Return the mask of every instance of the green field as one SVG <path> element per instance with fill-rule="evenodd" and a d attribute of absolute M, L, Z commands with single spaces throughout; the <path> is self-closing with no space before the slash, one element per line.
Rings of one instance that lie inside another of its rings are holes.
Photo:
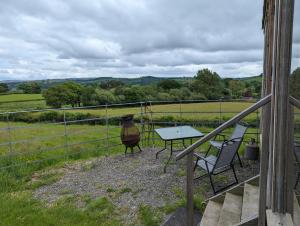
<path fill-rule="evenodd" d="M 0 112 L 17 111 L 28 109 L 42 109 L 47 107 L 44 99 L 42 95 L 40 94 L 11 94 L 7 95 L 0 95 Z"/>
<path fill-rule="evenodd" d="M 78 122 L 69 122 L 66 127 L 61 123 L 51 123 L 43 121 L 36 123 L 15 122 L 11 121 L 7 122 L 0 122 L 0 169 L 0 210 L 0 225 L 44 225 L 45 221 L 49 225 L 125 225 L 118 219 L 118 214 L 110 201 L 104 198 L 89 201 L 84 208 L 79 208 L 74 205 L 74 200 L 69 196 L 52 206 L 48 206 L 44 203 L 33 199 L 32 192 L 37 188 L 44 185 L 53 183 L 60 178 L 60 174 L 46 174 L 39 182 L 28 184 L 34 175 L 60 168 L 66 163 L 92 158 L 123 153 L 125 148 L 120 144 L 120 127 L 115 124 L 111 124 L 107 126 L 95 123 L 85 124 Z M 173 104 L 163 105 L 153 105 L 151 109 L 153 121 L 170 121 L 182 123 L 187 122 L 224 121 L 251 105 L 251 103 L 243 102 L 228 102 L 220 104 L 212 103 Z M 141 115 L 151 118 L 150 108 L 145 114 L 144 108 L 136 107 L 125 107 L 113 108 L 109 107 L 106 114 L 106 108 L 92 109 L 80 109 L 68 110 L 67 113 L 89 113 L 97 117 L 118 117 L 132 112 L 139 120 Z M 22 95 L 8 95 L 11 101 L 20 100 L 27 102 L 20 102 L 2 103 L 6 101 L 5 96 L 0 96 L 0 111 L 9 111 L 45 107 L 44 101 L 38 101 L 34 99 L 42 96 L 32 95 L 28 96 Z M 156 135 L 153 141 L 147 132 L 141 145 L 145 147 L 153 145 L 158 148 L 163 145 Z M 193 126 L 206 134 L 215 128 L 200 123 Z M 256 138 L 257 128 L 249 128 L 245 139 L 246 143 L 252 137 Z M 152 215 L 146 210 L 146 217 L 141 225 L 158 225 L 156 224 L 147 224 L 148 221 L 152 222 Z M 255 122 L 258 115 L 254 113 L 247 117 L 246 121 Z M 41 113 L 24 113 L 29 117 L 39 117 Z M 200 149 L 202 150 L 208 148 L 206 143 Z M 244 148 L 244 144 L 240 151 L 242 155 Z M 224 131 L 230 134 L 232 129 Z M 67 117 L 67 121 L 72 119 Z"/>
<path fill-rule="evenodd" d="M 44 100 L 43 96 L 40 94 L 11 94 L 7 95 L 0 95 L 0 103 L 3 102 L 7 102 L 16 101 L 14 102 L 21 101 L 38 100 Z"/>

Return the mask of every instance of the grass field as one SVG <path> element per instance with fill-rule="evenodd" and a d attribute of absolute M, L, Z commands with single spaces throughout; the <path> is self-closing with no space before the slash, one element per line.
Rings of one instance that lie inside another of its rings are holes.
<path fill-rule="evenodd" d="M 38 124 L 18 123 L 10 123 L 12 130 L 5 130 L 7 124 L 2 122 L 0 125 L 0 144 L 6 143 L 8 144 L 0 147 L 0 167 L 6 166 L 12 164 L 21 164 L 13 168 L 5 169 L 0 171 L 0 208 L 4 211 L 0 211 L 1 220 L 0 225 L 44 225 L 44 221 L 49 225 L 125 225 L 119 219 L 119 214 L 113 205 L 108 199 L 104 197 L 94 200 L 85 200 L 86 203 L 84 208 L 78 208 L 75 204 L 76 200 L 74 196 L 67 196 L 55 203 L 55 205 L 49 206 L 45 203 L 35 200 L 32 196 L 32 192 L 37 188 L 44 185 L 53 183 L 60 178 L 60 174 L 47 174 L 40 180 L 32 184 L 29 183 L 34 175 L 60 168 L 67 162 L 69 163 L 75 161 L 107 155 L 112 155 L 124 152 L 124 146 L 114 146 L 120 144 L 120 137 L 119 139 L 120 128 L 115 126 L 110 126 L 108 135 L 111 137 L 108 144 L 110 146 L 107 150 L 105 141 L 96 141 L 99 139 L 106 138 L 106 127 L 101 125 L 81 125 L 71 124 L 67 126 L 67 140 L 65 136 L 65 129 L 64 125 L 51 124 L 42 123 Z M 140 207 L 140 225 L 159 225 L 160 221 L 157 220 L 157 212 L 149 207 Z M 162 143 L 156 135 L 154 142 L 156 147 L 162 146 Z M 198 127 L 199 130 L 207 133 L 213 128 L 202 127 Z M 144 142 L 144 146 L 152 146 L 152 140 L 150 139 L 150 143 Z M 252 128 L 248 132 L 255 132 L 256 130 Z M 65 147 L 66 141 L 68 142 L 68 148 Z M 12 143 L 8 142 L 11 138 Z M 251 135 L 247 135 L 248 139 Z M 202 148 L 206 148 L 205 144 Z M 167 208 L 175 208 L 171 206 Z M 177 144 L 178 147 L 182 144 Z M 37 163 L 32 163 L 37 160 Z"/>
<path fill-rule="evenodd" d="M 44 100 L 43 96 L 40 94 L 10 94 L 8 95 L 0 95 L 0 103 L 2 102 L 21 101 L 38 100 Z"/>
<path fill-rule="evenodd" d="M 14 111 L 18 111 L 26 109 L 42 109 L 47 107 L 44 99 L 42 95 L 40 94 L 11 94 L 9 95 L 0 95 L 0 112 Z"/>
<path fill-rule="evenodd" d="M 34 189 L 44 185 L 53 183 L 60 178 L 60 174 L 47 174 L 35 183 L 29 183 L 34 175 L 61 168 L 66 163 L 92 158 L 123 153 L 125 148 L 120 144 L 120 127 L 113 125 L 106 126 L 94 124 L 87 125 L 74 122 L 68 123 L 66 127 L 61 123 L 47 123 L 43 122 L 37 123 L 11 122 L 0 122 L 0 168 L 4 168 L 0 171 L 0 225 L 44 225 L 45 221 L 49 225 L 125 225 L 119 218 L 119 214 L 111 202 L 104 197 L 94 200 L 84 200 L 85 206 L 81 208 L 76 207 L 74 197 L 68 196 L 51 206 L 36 200 L 31 196 Z M 222 114 L 219 113 L 220 103 L 203 103 L 156 105 L 152 106 L 153 118 L 166 121 L 170 120 L 187 121 L 211 121 L 226 120 L 234 115 L 234 112 L 239 112 L 251 105 L 251 103 L 226 102 L 221 104 Z M 33 108 L 45 107 L 44 101 L 34 101 L 15 103 L 2 103 L 7 100 L 0 95 L 0 111 L 9 111 Z M 140 225 L 154 226 L 159 224 L 156 218 L 156 213 L 144 206 L 140 211 Z M 126 107 L 122 108 L 107 108 L 108 117 L 114 117 L 132 113 L 139 117 L 141 113 L 141 107 Z M 102 109 L 92 109 L 70 110 L 71 113 L 90 113 L 101 118 L 107 114 L 104 108 Z M 26 101 L 39 96 L 26 97 L 15 95 L 11 95 L 11 101 L 19 100 Z M 195 127 L 206 134 L 214 128 L 211 127 L 196 125 Z M 163 145 L 156 135 L 154 143 L 157 148 Z M 146 140 L 142 146 L 152 146 L 152 140 Z M 246 120 L 256 120 L 257 114 L 253 113 Z M 245 141 L 257 136 L 253 134 L 247 134 Z M 257 128 L 249 128 L 248 133 L 257 133 Z M 207 149 L 207 143 L 200 148 Z M 231 128 L 224 132 L 231 133 Z M 11 165 L 16 165 L 15 167 L 5 168 Z M 244 146 L 240 150 L 242 155 Z M 107 143 L 106 136 L 110 137 Z M 37 115 L 41 113 L 32 113 Z"/>

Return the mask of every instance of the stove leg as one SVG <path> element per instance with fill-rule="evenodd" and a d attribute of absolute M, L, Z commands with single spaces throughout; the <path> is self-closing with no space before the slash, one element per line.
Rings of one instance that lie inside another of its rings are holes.
<path fill-rule="evenodd" d="M 138 143 L 137 146 L 140 151 L 141 153 L 142 151 L 142 150 L 139 145 Z"/>

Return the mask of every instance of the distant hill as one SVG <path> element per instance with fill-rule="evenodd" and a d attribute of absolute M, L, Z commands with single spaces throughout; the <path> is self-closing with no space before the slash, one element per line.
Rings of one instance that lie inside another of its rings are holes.
<path fill-rule="evenodd" d="M 33 81 L 39 83 L 43 89 L 45 89 L 51 86 L 52 86 L 66 82 L 71 81 L 86 85 L 89 84 L 99 84 L 104 81 L 115 80 L 117 80 L 130 85 L 143 85 L 154 84 L 167 79 L 173 79 L 179 81 L 188 81 L 192 79 L 193 78 L 187 77 L 171 77 L 167 78 L 165 77 L 161 77 L 145 76 L 147 77 L 129 78 L 120 78 L 110 77 L 88 78 L 77 78 L 59 79 L 55 79 L 39 80 Z M 2 81 L 6 83 L 7 83 L 10 89 L 13 89 L 17 87 L 19 83 L 23 83 L 26 81 Z"/>
<path fill-rule="evenodd" d="M 154 84 L 167 79 L 172 79 L 176 80 L 180 82 L 185 82 L 193 80 L 193 77 L 163 77 L 145 76 L 147 77 L 129 78 L 123 78 L 109 77 L 87 78 L 78 78 L 58 79 L 54 79 L 38 80 L 34 81 L 37 82 L 41 85 L 42 89 L 47 89 L 48 87 L 63 83 L 65 82 L 72 81 L 85 85 L 90 84 L 99 84 L 104 81 L 115 80 L 117 80 L 129 85 L 145 85 Z M 233 78 L 224 78 L 227 80 L 232 80 L 230 79 L 237 80 L 241 80 L 247 82 L 257 81 L 261 82 L 262 78 L 262 76 L 253 76 L 255 77 Z M 10 89 L 15 89 L 20 83 L 24 83 L 26 81 L 21 81 L 15 80 L 17 81 L 2 81 L 6 83 L 7 83 Z"/>
<path fill-rule="evenodd" d="M 240 78 L 237 79 L 247 82 L 251 82 L 256 81 L 261 82 L 262 81 L 262 77 L 260 74 L 259 76 L 248 77 Z"/>

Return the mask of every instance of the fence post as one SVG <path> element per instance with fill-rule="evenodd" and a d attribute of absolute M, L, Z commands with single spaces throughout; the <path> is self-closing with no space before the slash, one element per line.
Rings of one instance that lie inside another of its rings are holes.
<path fill-rule="evenodd" d="M 108 113 L 108 106 L 106 102 L 105 109 L 105 115 L 106 131 L 106 156 L 108 156 L 109 150 L 109 128 Z"/>
<path fill-rule="evenodd" d="M 180 122 L 182 125 L 182 103 L 180 99 Z"/>
<path fill-rule="evenodd" d="M 64 129 L 65 145 L 65 159 L 68 159 L 68 150 L 69 152 L 68 143 L 68 138 L 67 131 L 67 127 L 66 114 L 64 109 L 63 113 L 64 125 Z"/>
<path fill-rule="evenodd" d="M 193 160 L 194 150 L 187 155 L 187 159 L 186 164 L 187 164 L 186 168 L 187 172 L 187 182 L 186 186 L 187 204 L 187 215 L 186 213 L 187 221 L 187 226 L 193 226 L 194 224 L 194 214 L 193 195 Z"/>
<path fill-rule="evenodd" d="M 9 154 L 12 154 L 13 151 L 12 142 L 11 129 L 9 119 L 9 115 L 8 113 L 6 117 L 7 121 L 7 127 L 9 142 Z"/>
<path fill-rule="evenodd" d="M 140 118 L 141 130 L 142 130 L 141 134 L 142 146 L 144 143 L 144 126 L 143 111 L 143 102 L 140 102 Z"/>
<path fill-rule="evenodd" d="M 222 123 L 222 98 L 220 98 L 219 101 L 219 125 L 223 124 Z"/>
<path fill-rule="evenodd" d="M 154 132 L 155 126 L 153 119 L 152 104 L 151 100 L 150 102 L 150 109 L 151 123 L 151 128 L 152 132 L 151 130 L 152 134 L 152 148 L 155 148 L 155 136 L 154 138 L 155 134 L 155 130 Z"/>

